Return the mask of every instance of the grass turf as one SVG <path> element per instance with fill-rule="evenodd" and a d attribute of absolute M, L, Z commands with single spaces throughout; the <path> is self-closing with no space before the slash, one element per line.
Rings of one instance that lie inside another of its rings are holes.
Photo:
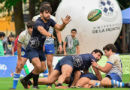
<path fill-rule="evenodd" d="M 9 90 L 10 87 L 11 89 L 13 82 L 13 78 L 0 78 L 0 90 Z M 72 88 L 68 89 L 65 90 L 130 90 L 130 88 L 93 88 L 89 89 L 81 88 Z M 55 89 L 54 87 L 51 89 L 48 88 L 44 85 L 39 85 L 39 89 L 40 88 L 39 90 L 62 90 L 64 89 Z M 130 82 L 130 75 L 123 75 L 123 82 Z M 18 82 L 18 85 L 16 90 L 24 90 L 24 88 L 22 86 L 20 82 Z M 28 89 L 31 90 L 31 89 L 32 88 Z"/>

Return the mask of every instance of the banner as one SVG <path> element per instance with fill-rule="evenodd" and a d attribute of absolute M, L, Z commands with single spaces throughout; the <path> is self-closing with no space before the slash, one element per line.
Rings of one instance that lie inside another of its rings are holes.
<path fill-rule="evenodd" d="M 15 71 L 17 62 L 17 56 L 3 56 L 1 57 L 0 58 L 0 77 L 12 77 Z M 24 69 L 23 71 L 22 69 L 21 76 L 25 76 L 25 74 Z"/>

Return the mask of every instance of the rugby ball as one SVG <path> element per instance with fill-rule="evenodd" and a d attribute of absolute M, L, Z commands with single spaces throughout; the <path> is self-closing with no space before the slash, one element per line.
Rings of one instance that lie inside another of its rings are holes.
<path fill-rule="evenodd" d="M 88 20 L 92 22 L 95 21 L 97 21 L 102 15 L 102 14 L 101 10 L 97 9 L 95 9 L 91 11 L 88 15 Z"/>

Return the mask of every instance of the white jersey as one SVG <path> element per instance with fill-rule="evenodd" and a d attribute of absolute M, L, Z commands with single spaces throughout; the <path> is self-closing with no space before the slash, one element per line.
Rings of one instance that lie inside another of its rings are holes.
<path fill-rule="evenodd" d="M 31 36 L 28 31 L 29 30 L 25 30 L 21 32 L 18 39 L 18 42 L 22 43 L 22 48 L 26 49 L 27 46 L 31 37 Z"/>
<path fill-rule="evenodd" d="M 112 69 L 106 74 L 115 73 L 120 76 L 121 79 L 122 77 L 122 63 L 120 58 L 118 54 L 115 54 L 111 55 L 108 59 L 107 63 L 113 64 L 112 65 Z"/>
<path fill-rule="evenodd" d="M 48 38 L 47 39 L 46 37 L 45 44 L 54 44 L 54 39 L 50 37 Z M 40 13 L 39 15 L 33 17 L 32 21 L 34 21 L 34 22 L 40 17 Z M 54 28 L 52 27 L 50 27 L 48 32 L 50 32 L 53 36 Z M 56 20 L 56 18 L 55 17 L 51 15 L 50 18 L 54 20 L 55 22 Z"/>

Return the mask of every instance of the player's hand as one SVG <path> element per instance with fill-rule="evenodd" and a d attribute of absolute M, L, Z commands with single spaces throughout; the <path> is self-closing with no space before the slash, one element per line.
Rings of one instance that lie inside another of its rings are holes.
<path fill-rule="evenodd" d="M 93 67 L 97 67 L 98 63 L 97 65 L 97 62 L 93 61 L 91 62 Z"/>
<path fill-rule="evenodd" d="M 62 20 L 63 24 L 67 25 L 71 20 L 71 18 L 68 14 L 64 19 L 62 17 Z"/>
<path fill-rule="evenodd" d="M 55 39 L 55 38 L 52 34 L 48 32 L 48 34 L 47 38 L 51 37 L 51 38 Z"/>

